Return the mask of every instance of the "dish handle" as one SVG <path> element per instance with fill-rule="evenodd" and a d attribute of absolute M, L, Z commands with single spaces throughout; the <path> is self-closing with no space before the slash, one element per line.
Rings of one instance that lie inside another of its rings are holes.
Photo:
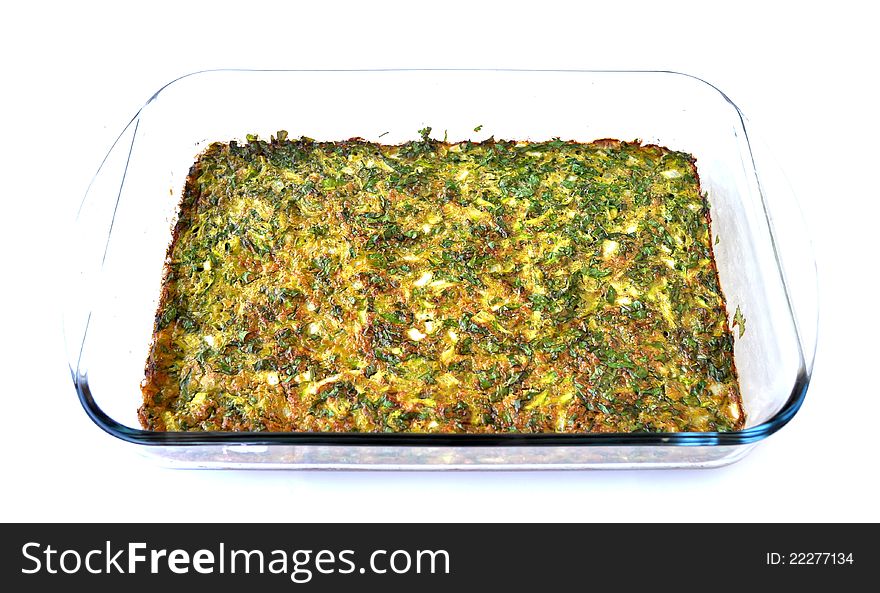
<path fill-rule="evenodd" d="M 812 373 L 817 346 L 819 313 L 819 296 L 818 273 L 815 254 L 808 225 L 790 184 L 778 162 L 762 139 L 750 133 L 749 142 L 766 213 L 770 223 L 773 243 L 790 307 L 792 311 L 808 378 Z"/>
<path fill-rule="evenodd" d="M 118 203 L 120 197 L 139 120 L 140 111 L 128 124 L 110 148 L 89 185 L 78 209 L 74 223 L 70 227 L 65 241 L 66 249 L 63 259 L 66 293 L 62 315 L 63 334 L 68 361 L 74 384 L 78 380 L 81 355 L 94 303 L 101 285 L 101 275 Z"/>

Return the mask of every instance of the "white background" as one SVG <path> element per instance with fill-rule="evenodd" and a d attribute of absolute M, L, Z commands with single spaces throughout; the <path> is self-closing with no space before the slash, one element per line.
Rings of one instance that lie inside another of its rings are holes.
<path fill-rule="evenodd" d="M 4 8 L 0 23 L 0 187 L 2 194 L 2 341 L 0 520 L 279 520 L 694 521 L 879 521 L 880 425 L 878 259 L 880 160 L 878 156 L 877 17 L 867 3 L 674 2 L 524 3 L 437 2 L 429 11 L 409 3 L 237 2 L 19 3 Z M 60 309 L 68 289 L 58 281 L 64 236 L 87 185 L 111 143 L 143 102 L 164 83 L 190 71 L 220 67 L 279 68 L 475 67 L 677 70 L 699 76 L 721 88 L 738 104 L 778 158 L 800 200 L 815 243 L 821 283 L 820 345 L 812 385 L 799 415 L 740 462 L 722 469 L 689 471 L 436 473 L 182 471 L 159 468 L 92 424 L 75 399 L 61 339 Z"/>

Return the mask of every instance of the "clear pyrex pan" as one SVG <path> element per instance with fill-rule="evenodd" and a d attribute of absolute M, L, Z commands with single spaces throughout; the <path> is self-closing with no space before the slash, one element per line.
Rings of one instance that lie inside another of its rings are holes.
<path fill-rule="evenodd" d="M 565 467 L 707 467 L 732 462 L 792 418 L 806 395 L 815 351 L 817 318 L 815 265 L 796 203 L 782 177 L 747 133 L 741 111 L 719 90 L 696 77 L 666 72 L 440 70 L 320 71 L 226 71 L 201 72 L 177 79 L 152 96 L 115 142 L 88 190 L 73 228 L 70 292 L 66 295 L 65 332 L 73 381 L 86 412 L 101 428 L 126 441 L 143 445 L 146 453 L 179 465 L 199 467 L 556 468 Z M 244 140 L 248 133 L 268 138 L 279 130 L 320 140 L 359 138 L 393 144 L 413 139 L 426 125 L 447 139 L 591 140 L 605 138 L 642 141 L 692 153 L 710 203 L 715 257 L 730 317 L 739 306 L 746 321 L 744 335 L 735 332 L 735 356 L 747 418 L 744 430 L 724 433 L 531 434 L 468 435 L 297 433 L 151 432 L 140 429 L 136 412 L 141 402 L 140 388 L 160 292 L 164 260 L 186 176 L 198 153 L 213 141 Z"/>

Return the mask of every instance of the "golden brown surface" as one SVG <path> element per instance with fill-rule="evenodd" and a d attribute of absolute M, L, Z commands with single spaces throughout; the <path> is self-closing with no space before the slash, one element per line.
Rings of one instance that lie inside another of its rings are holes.
<path fill-rule="evenodd" d="M 744 421 L 733 358 L 733 342 L 713 260 L 707 202 L 701 194 L 692 156 L 657 147 L 606 140 L 592 143 L 487 141 L 452 144 L 430 140 L 425 130 L 422 140 L 395 147 L 356 140 L 332 143 L 285 139 L 210 145 L 190 171 L 171 247 L 143 389 L 142 425 L 153 430 L 537 432 L 723 431 L 741 428 Z"/>

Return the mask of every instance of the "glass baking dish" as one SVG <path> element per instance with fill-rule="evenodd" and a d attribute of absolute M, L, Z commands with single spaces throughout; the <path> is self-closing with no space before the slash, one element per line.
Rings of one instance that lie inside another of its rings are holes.
<path fill-rule="evenodd" d="M 733 462 L 794 417 L 806 394 L 816 345 L 817 301 L 815 265 L 797 205 L 783 178 L 748 134 L 742 113 L 722 92 L 698 78 L 669 72 L 457 70 L 299 71 L 223 71 L 198 72 L 173 81 L 150 98 L 115 142 L 87 191 L 74 225 L 64 326 L 73 382 L 86 413 L 105 431 L 172 465 L 188 467 L 277 467 L 459 469 L 711 467 Z M 213 141 L 244 140 L 248 133 L 268 138 L 280 130 L 321 140 L 341 140 L 356 137 L 393 144 L 413 139 L 426 125 L 447 139 L 590 140 L 605 138 L 642 141 L 692 153 L 710 203 L 715 255 L 730 317 L 738 307 L 747 321 L 744 335 L 735 332 L 735 356 L 747 418 L 745 429 L 727 433 L 487 434 L 150 432 L 139 429 L 140 388 L 160 292 L 164 261 L 186 176 L 197 154 Z"/>

